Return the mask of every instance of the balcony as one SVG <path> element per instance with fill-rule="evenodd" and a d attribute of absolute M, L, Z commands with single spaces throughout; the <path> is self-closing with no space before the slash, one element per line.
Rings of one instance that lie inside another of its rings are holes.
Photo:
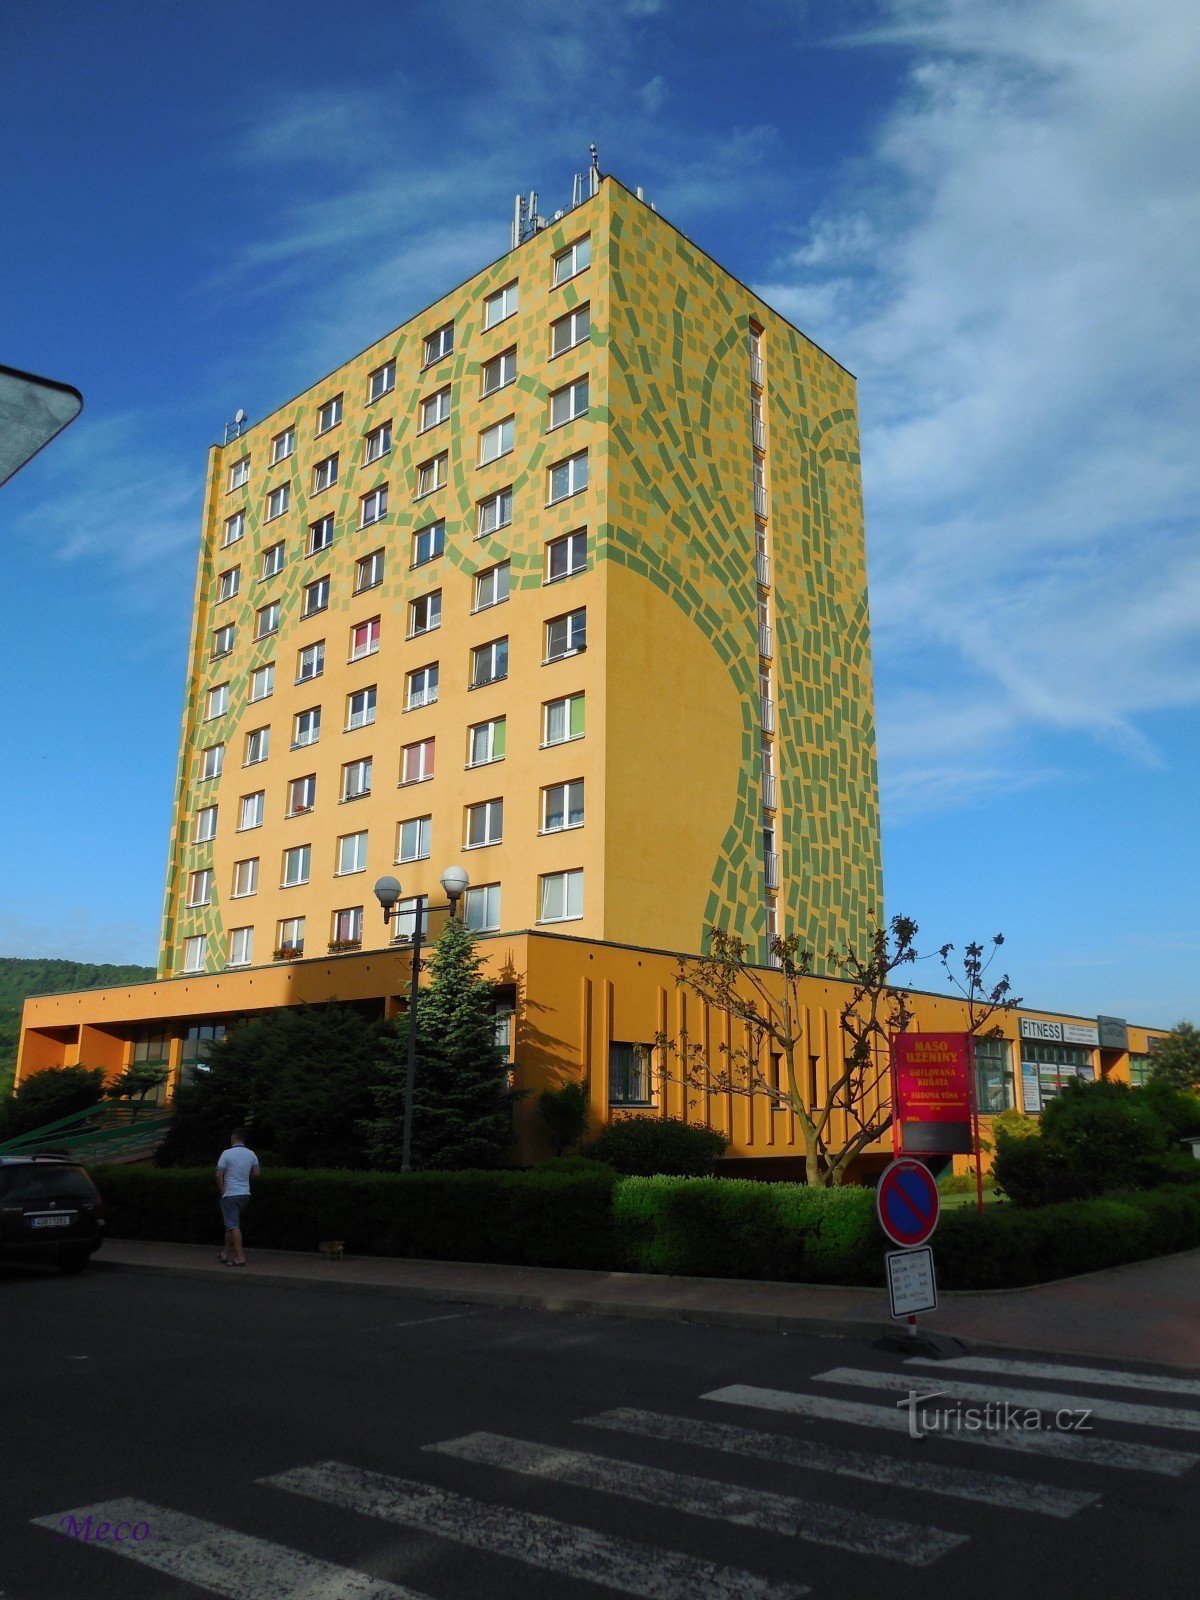
<path fill-rule="evenodd" d="M 771 626 L 761 622 L 758 629 L 759 652 L 762 657 L 770 658 L 773 654 L 773 639 Z"/>
<path fill-rule="evenodd" d="M 779 890 L 779 855 L 775 852 L 765 852 L 764 857 L 764 867 L 766 886 L 768 890 Z"/>
<path fill-rule="evenodd" d="M 765 437 L 765 425 L 762 417 L 753 417 L 752 422 L 753 443 L 755 449 L 761 453 L 765 451 L 766 446 Z"/>
<path fill-rule="evenodd" d="M 756 574 L 758 584 L 764 588 L 769 588 L 771 581 L 771 570 L 770 557 L 763 551 L 759 550 L 756 554 Z"/>
<path fill-rule="evenodd" d="M 768 504 L 766 486 L 761 483 L 755 483 L 754 490 L 754 502 L 755 512 L 758 517 L 766 518 L 768 514 Z"/>
<path fill-rule="evenodd" d="M 764 810 L 777 810 L 777 795 L 776 778 L 774 774 L 764 772 L 762 776 L 762 802 Z"/>
<path fill-rule="evenodd" d="M 761 357 L 756 354 L 751 354 L 751 376 L 752 382 L 757 388 L 762 388 L 764 379 L 763 364 Z"/>
<path fill-rule="evenodd" d="M 760 723 L 762 731 L 766 733 L 773 733 L 775 729 L 773 700 L 768 696 L 760 694 Z"/>

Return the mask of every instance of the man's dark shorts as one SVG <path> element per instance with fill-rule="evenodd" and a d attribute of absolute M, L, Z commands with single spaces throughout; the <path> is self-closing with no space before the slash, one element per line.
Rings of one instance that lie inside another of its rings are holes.
<path fill-rule="evenodd" d="M 251 1197 L 247 1194 L 239 1195 L 222 1195 L 220 1203 L 224 1225 L 227 1230 L 240 1229 L 242 1211 Z"/>

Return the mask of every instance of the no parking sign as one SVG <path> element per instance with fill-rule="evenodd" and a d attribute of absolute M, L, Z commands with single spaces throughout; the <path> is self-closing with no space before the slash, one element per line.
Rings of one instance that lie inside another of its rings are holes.
<path fill-rule="evenodd" d="M 905 1248 L 914 1248 L 925 1244 L 935 1231 L 939 1218 L 939 1195 L 936 1183 L 928 1168 L 916 1160 L 902 1158 L 892 1162 L 881 1175 L 876 1191 L 877 1211 L 883 1231 L 893 1243 Z"/>

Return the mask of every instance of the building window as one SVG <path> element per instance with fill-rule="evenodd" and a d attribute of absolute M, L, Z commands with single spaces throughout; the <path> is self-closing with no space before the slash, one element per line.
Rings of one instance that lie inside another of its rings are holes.
<path fill-rule="evenodd" d="M 339 468 L 339 456 L 337 451 L 314 465 L 313 472 L 313 493 L 319 493 L 332 487 L 338 482 Z"/>
<path fill-rule="evenodd" d="M 549 922 L 580 919 L 583 914 L 583 870 L 576 870 L 542 875 L 539 881 L 539 922 Z"/>
<path fill-rule="evenodd" d="M 283 541 L 279 541 L 263 551 L 260 575 L 260 580 L 267 580 L 279 574 L 284 566 L 285 552 L 285 545 Z"/>
<path fill-rule="evenodd" d="M 445 421 L 449 421 L 451 408 L 451 386 L 447 385 L 421 402 L 419 417 L 419 432 L 423 433 Z"/>
<path fill-rule="evenodd" d="M 211 655 L 214 660 L 232 652 L 234 642 L 235 632 L 233 624 L 228 624 L 214 630 Z"/>
<path fill-rule="evenodd" d="M 432 737 L 403 747 L 402 754 L 400 783 L 405 784 L 433 779 L 435 770 L 435 742 Z"/>
<path fill-rule="evenodd" d="M 370 686 L 347 696 L 347 732 L 374 723 L 376 714 L 377 686 Z"/>
<path fill-rule="evenodd" d="M 505 351 L 484 363 L 482 367 L 482 396 L 486 397 L 515 382 L 517 374 L 517 357 L 516 346 Z"/>
<path fill-rule="evenodd" d="M 584 821 L 584 781 L 580 779 L 545 787 L 542 792 L 542 815 L 541 830 L 546 833 L 581 827 Z"/>
<path fill-rule="evenodd" d="M 584 693 L 573 695 L 553 700 L 543 705 L 543 746 L 550 746 L 582 737 L 584 733 Z"/>
<path fill-rule="evenodd" d="M 289 780 L 287 792 L 287 813 L 288 817 L 309 813 L 314 809 L 317 791 L 317 781 L 315 773 Z"/>
<path fill-rule="evenodd" d="M 280 920 L 277 925 L 277 945 L 274 953 L 275 959 L 288 959 L 301 956 L 304 950 L 305 934 L 305 917 L 297 917 Z"/>
<path fill-rule="evenodd" d="M 550 429 L 557 428 L 585 414 L 589 406 L 589 377 L 586 375 L 552 393 L 550 399 Z"/>
<path fill-rule="evenodd" d="M 354 661 L 378 652 L 380 641 L 381 619 L 377 616 L 352 627 L 350 639 L 350 660 Z"/>
<path fill-rule="evenodd" d="M 476 848 L 501 843 L 503 833 L 503 800 L 498 798 L 467 807 L 465 814 L 465 848 Z"/>
<path fill-rule="evenodd" d="M 321 721 L 321 707 L 305 709 L 294 717 L 292 749 L 310 746 L 319 740 Z"/>
<path fill-rule="evenodd" d="M 412 638 L 438 628 L 441 621 L 441 591 L 437 590 L 409 602 L 409 616 L 408 637 Z"/>
<path fill-rule="evenodd" d="M 471 651 L 471 668 L 470 687 L 474 689 L 506 678 L 508 671 L 508 638 L 504 637 L 476 647 Z"/>
<path fill-rule="evenodd" d="M 396 364 L 393 359 L 371 372 L 368 379 L 368 394 L 369 402 L 375 402 L 394 389 Z"/>
<path fill-rule="evenodd" d="M 546 661 L 550 662 L 576 653 L 586 648 L 586 608 L 581 607 L 569 613 L 549 620 L 546 625 Z"/>
<path fill-rule="evenodd" d="M 514 447 L 514 434 L 515 418 L 508 417 L 485 429 L 480 434 L 479 465 L 486 465 L 512 451 Z"/>
<path fill-rule="evenodd" d="M 201 780 L 212 780 L 220 777 L 223 765 L 224 745 L 219 743 L 202 750 L 201 755 L 200 776 Z"/>
<path fill-rule="evenodd" d="M 226 519 L 224 528 L 223 545 L 228 546 L 242 539 L 245 531 L 245 511 L 238 511 Z"/>
<path fill-rule="evenodd" d="M 274 663 L 269 663 L 261 667 L 253 670 L 250 675 L 249 701 L 256 702 L 271 696 L 273 692 L 275 668 Z"/>
<path fill-rule="evenodd" d="M 413 536 L 413 553 L 412 566 L 418 566 L 441 555 L 444 549 L 445 535 L 445 521 L 438 521 L 416 531 Z"/>
<path fill-rule="evenodd" d="M 325 661 L 325 648 L 324 641 L 319 641 L 299 650 L 296 683 L 307 682 L 323 673 Z"/>
<path fill-rule="evenodd" d="M 507 487 L 478 503 L 478 524 L 477 537 L 483 537 L 495 533 L 500 529 L 511 524 L 513 512 L 513 492 L 511 487 Z"/>
<path fill-rule="evenodd" d="M 208 691 L 205 704 L 205 720 L 212 720 L 224 714 L 228 708 L 229 698 L 229 686 L 227 682 L 215 686 Z"/>
<path fill-rule="evenodd" d="M 267 759 L 269 754 L 270 726 L 264 726 L 246 733 L 244 765 L 256 764 Z"/>
<path fill-rule="evenodd" d="M 438 455 L 420 464 L 417 469 L 416 496 L 423 497 L 445 486 L 447 480 L 448 452 L 443 451 Z"/>
<path fill-rule="evenodd" d="M 294 454 L 295 444 L 295 427 L 289 427 L 273 437 L 271 447 L 270 464 L 275 465 Z"/>
<path fill-rule="evenodd" d="M 411 941 L 415 930 L 418 907 L 423 904 L 419 897 L 404 897 L 397 901 L 392 918 L 393 944 L 405 941 Z M 428 902 L 424 903 L 421 916 L 421 938 L 427 940 L 429 931 Z"/>
<path fill-rule="evenodd" d="M 229 492 L 243 487 L 249 482 L 250 456 L 246 455 L 231 465 L 229 476 Z"/>
<path fill-rule="evenodd" d="M 230 967 L 251 965 L 253 956 L 253 927 L 242 927 L 230 930 L 228 960 L 226 964 Z"/>
<path fill-rule="evenodd" d="M 556 357 L 588 340 L 590 336 L 590 306 L 585 304 L 556 319 L 551 325 L 551 354 Z"/>
<path fill-rule="evenodd" d="M 187 906 L 191 908 L 206 906 L 211 902 L 212 869 L 203 869 L 190 874 L 188 883 Z"/>
<path fill-rule="evenodd" d="M 405 710 L 411 710 L 435 703 L 438 698 L 439 672 L 439 663 L 433 663 L 408 673 L 406 677 L 406 695 Z"/>
<path fill-rule="evenodd" d="M 1008 1040 L 977 1038 L 975 1042 L 975 1055 L 979 1112 L 984 1115 L 993 1115 L 1014 1107 L 1015 1102 L 1011 1046 Z"/>
<path fill-rule="evenodd" d="M 282 484 L 270 492 L 267 498 L 266 520 L 271 521 L 286 513 L 290 504 L 290 485 Z"/>
<path fill-rule="evenodd" d="M 652 1103 L 651 1082 L 651 1062 L 654 1048 L 648 1044 L 611 1041 L 609 1049 L 609 1099 L 611 1105 L 648 1105 Z"/>
<path fill-rule="evenodd" d="M 498 883 L 470 888 L 465 893 L 464 917 L 466 926 L 474 932 L 498 931 L 500 927 L 500 886 Z"/>
<path fill-rule="evenodd" d="M 424 816 L 406 820 L 399 824 L 396 860 L 397 864 L 425 859 L 429 858 L 431 851 L 431 816 Z"/>
<path fill-rule="evenodd" d="M 506 601 L 509 596 L 510 574 L 510 563 L 506 560 L 475 575 L 474 610 L 479 611 Z"/>
<path fill-rule="evenodd" d="M 186 973 L 195 973 L 203 971 L 206 963 L 207 935 L 195 935 L 184 940 L 183 961 L 182 970 Z"/>
<path fill-rule="evenodd" d="M 392 422 L 388 420 L 366 434 L 364 449 L 364 464 L 370 464 L 378 460 L 391 450 L 392 438 Z"/>
<path fill-rule="evenodd" d="M 1023 1108 L 1026 1114 L 1039 1114 L 1048 1102 L 1061 1093 L 1064 1084 L 1072 1080 L 1093 1081 L 1095 1076 L 1092 1050 L 1088 1048 L 1048 1042 L 1037 1042 L 1022 1038 L 1021 1043 L 1021 1057 Z"/>
<path fill-rule="evenodd" d="M 318 436 L 330 430 L 341 422 L 343 413 L 343 395 L 337 395 L 322 405 L 318 410 L 316 432 Z"/>
<path fill-rule="evenodd" d="M 484 298 L 484 328 L 489 329 L 515 314 L 518 308 L 518 285 L 515 281 Z"/>
<path fill-rule="evenodd" d="M 553 257 L 553 286 L 557 287 L 577 275 L 590 265 L 591 257 L 591 237 L 586 235 Z"/>
<path fill-rule="evenodd" d="M 252 896 L 257 893 L 258 885 L 260 857 L 243 859 L 235 862 L 231 895 L 235 898 Z"/>
<path fill-rule="evenodd" d="M 553 504 L 583 491 L 588 485 L 588 451 L 584 450 L 567 459 L 552 466 L 549 471 L 548 494 L 549 503 Z"/>
<path fill-rule="evenodd" d="M 217 598 L 219 602 L 231 599 L 238 593 L 240 582 L 240 567 L 234 567 L 220 573 L 218 579 L 218 589 Z"/>
<path fill-rule="evenodd" d="M 428 367 L 451 353 L 453 349 L 454 325 L 451 321 L 425 337 L 424 344 L 424 365 Z"/>
<path fill-rule="evenodd" d="M 340 837 L 337 842 L 336 862 L 335 875 L 346 875 L 364 871 L 367 864 L 368 832 L 362 831 Z"/>
<path fill-rule="evenodd" d="M 581 529 L 549 542 L 546 548 L 546 582 L 552 582 L 585 571 L 587 566 L 588 546 L 586 530 Z"/>
<path fill-rule="evenodd" d="M 356 562 L 355 587 L 356 593 L 378 586 L 382 581 L 384 573 L 384 552 L 381 548 L 361 558 Z"/>
<path fill-rule="evenodd" d="M 491 763 L 503 759 L 505 752 L 506 728 L 506 718 L 502 717 L 475 724 L 468 728 L 468 746 L 467 765 L 472 767 Z"/>
<path fill-rule="evenodd" d="M 255 635 L 256 639 L 261 639 L 278 631 L 280 618 L 280 601 L 275 601 L 259 609 L 256 614 L 256 626 Z"/>
<path fill-rule="evenodd" d="M 332 546 L 334 535 L 334 519 L 331 513 L 308 525 L 307 555 L 314 555 Z"/>
<path fill-rule="evenodd" d="M 196 813 L 194 822 L 193 843 L 197 844 L 209 842 L 215 838 L 218 808 L 214 805 L 201 808 Z"/>
<path fill-rule="evenodd" d="M 372 758 L 368 757 L 343 765 L 342 773 L 341 797 L 343 801 L 349 801 L 364 797 L 371 793 L 373 763 Z"/>
<path fill-rule="evenodd" d="M 329 948 L 332 953 L 360 948 L 362 942 L 363 920 L 363 907 L 354 907 L 335 911 L 332 916 Z"/>
<path fill-rule="evenodd" d="M 223 1023 L 189 1025 L 183 1038 L 180 1056 L 180 1084 L 185 1086 L 212 1069 L 209 1064 L 212 1049 L 225 1035 L 226 1029 Z M 157 1037 L 143 1033 L 134 1047 L 134 1060 L 149 1060 L 167 1066 L 169 1059 L 169 1036 L 161 1035 Z"/>
<path fill-rule="evenodd" d="M 305 844 L 292 847 L 283 852 L 281 887 L 293 887 L 308 883 L 310 875 L 311 845 Z"/>
<path fill-rule="evenodd" d="M 327 608 L 329 603 L 330 579 L 327 575 L 305 586 L 303 593 L 302 618 L 308 618 Z"/>
<path fill-rule="evenodd" d="M 256 829 L 263 824 L 265 801 L 265 791 L 259 791 L 241 797 L 239 812 L 238 832 Z"/>
<path fill-rule="evenodd" d="M 388 485 L 381 485 L 361 498 L 360 505 L 360 527 L 366 527 L 377 523 L 386 516 L 388 507 Z"/>

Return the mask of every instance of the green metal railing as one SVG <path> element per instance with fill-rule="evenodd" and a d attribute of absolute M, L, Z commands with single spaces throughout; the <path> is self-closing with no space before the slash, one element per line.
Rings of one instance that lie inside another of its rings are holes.
<path fill-rule="evenodd" d="M 98 1106 L 74 1113 L 0 1144 L 0 1155 L 31 1155 L 39 1153 L 60 1153 L 96 1164 L 137 1160 L 149 1157 L 163 1141 L 171 1120 L 171 1110 L 154 1105 L 138 1107 L 126 1101 Z"/>

